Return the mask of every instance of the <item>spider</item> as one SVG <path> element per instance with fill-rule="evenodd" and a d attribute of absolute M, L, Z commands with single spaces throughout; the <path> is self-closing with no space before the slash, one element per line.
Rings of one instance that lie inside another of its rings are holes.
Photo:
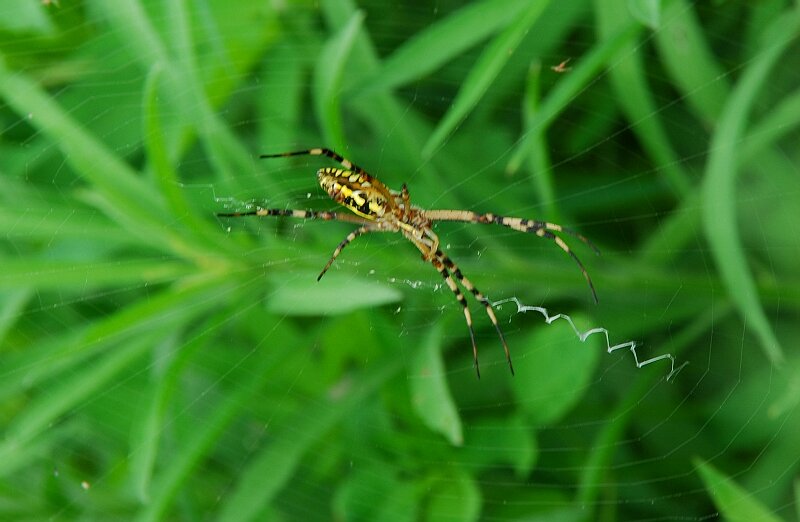
<path fill-rule="evenodd" d="M 400 192 L 388 189 L 384 184 L 360 167 L 333 151 L 325 148 L 315 148 L 306 150 L 263 155 L 259 158 L 276 158 L 296 156 L 327 156 L 342 165 L 344 169 L 327 167 L 317 170 L 318 183 L 332 199 L 353 213 L 342 213 L 322 211 L 260 208 L 245 212 L 217 213 L 218 217 L 269 216 L 285 216 L 304 219 L 336 220 L 360 225 L 357 229 L 348 234 L 335 249 L 316 280 L 321 279 L 345 247 L 358 237 L 371 232 L 399 232 L 420 251 L 425 262 L 430 262 L 439 273 L 462 307 L 472 344 L 474 366 L 479 380 L 480 374 L 477 348 L 471 314 L 464 295 L 453 279 L 453 275 L 483 306 L 500 339 L 512 376 L 514 372 L 509 349 L 490 302 L 460 270 L 456 264 L 440 249 L 440 240 L 431 227 L 435 221 L 451 221 L 498 224 L 517 231 L 531 233 L 552 240 L 576 262 L 588 284 L 595 302 L 597 298 L 593 284 L 583 264 L 562 239 L 552 232 L 567 233 L 577 238 L 599 253 L 595 246 L 582 235 L 559 225 L 548 222 L 496 215 L 491 213 L 481 214 L 464 210 L 426 210 L 411 204 L 407 186 L 403 184 Z"/>

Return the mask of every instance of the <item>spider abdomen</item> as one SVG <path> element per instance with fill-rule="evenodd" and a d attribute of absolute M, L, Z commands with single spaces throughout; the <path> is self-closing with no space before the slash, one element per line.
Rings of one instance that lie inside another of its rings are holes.
<path fill-rule="evenodd" d="M 393 207 L 394 203 L 387 188 L 382 183 L 365 173 L 335 168 L 322 168 L 317 173 L 320 185 L 333 200 L 360 216 L 372 220 L 380 219 Z"/>

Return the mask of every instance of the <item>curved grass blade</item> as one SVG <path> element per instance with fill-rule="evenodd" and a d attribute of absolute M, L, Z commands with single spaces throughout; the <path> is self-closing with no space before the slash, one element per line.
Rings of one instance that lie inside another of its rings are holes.
<path fill-rule="evenodd" d="M 461 420 L 447 382 L 441 351 L 442 327 L 440 322 L 429 330 L 423 341 L 422 345 L 416 352 L 411 362 L 410 373 L 410 384 L 411 402 L 415 412 L 430 429 L 441 434 L 452 444 L 456 446 L 462 446 L 464 438 Z"/>
<path fill-rule="evenodd" d="M 703 187 L 703 204 L 702 215 L 705 232 L 715 261 L 726 289 L 749 327 L 753 328 L 766 355 L 772 363 L 780 363 L 784 358 L 783 351 L 768 321 L 756 290 L 755 283 L 747 265 L 745 253 L 737 227 L 737 216 L 735 186 L 740 144 L 744 136 L 748 115 L 753 105 L 758 99 L 759 90 L 769 77 L 769 72 L 795 36 L 800 18 L 795 12 L 778 19 L 768 31 L 770 38 L 762 52 L 756 56 L 747 68 L 725 105 L 710 146 L 710 154 Z"/>

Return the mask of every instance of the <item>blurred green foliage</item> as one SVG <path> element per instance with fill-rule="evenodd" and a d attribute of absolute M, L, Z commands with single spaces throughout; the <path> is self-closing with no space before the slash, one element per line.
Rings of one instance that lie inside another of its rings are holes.
<path fill-rule="evenodd" d="M 800 346 L 798 127 L 800 120 L 800 20 L 797 5 L 787 1 L 703 4 L 683 0 L 408 2 L 334 0 L 285 2 L 34 0 L 0 5 L 0 228 L 4 231 L 0 276 L 0 518 L 10 520 L 570 520 L 701 519 L 719 512 L 728 519 L 797 519 Z M 360 240 L 348 248 L 320 284 L 315 277 L 349 225 L 266 219 L 217 220 L 215 212 L 257 205 L 332 208 L 313 183 L 319 159 L 257 161 L 258 153 L 332 147 L 396 188 L 406 181 L 414 203 L 427 208 L 458 208 L 558 221 L 579 229 L 601 247 L 602 258 L 573 243 L 594 278 L 601 302 L 595 306 L 576 266 L 550 242 L 487 225 L 441 225 L 442 244 L 479 288 L 495 299 L 510 297 L 572 315 L 581 330 L 603 325 L 612 344 L 637 340 L 639 361 L 667 353 L 690 365 L 668 383 L 669 360 L 638 368 L 627 350 L 608 354 L 602 333 L 581 342 L 567 323 L 500 306 L 498 312 L 516 362 L 517 377 L 509 375 L 495 333 L 480 307 L 471 301 L 484 372 L 476 381 L 461 308 L 411 246 L 393 235 Z"/>

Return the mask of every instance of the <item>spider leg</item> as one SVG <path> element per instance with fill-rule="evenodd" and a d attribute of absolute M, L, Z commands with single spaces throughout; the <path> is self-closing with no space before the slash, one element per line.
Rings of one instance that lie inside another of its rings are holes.
<path fill-rule="evenodd" d="M 525 233 L 533 233 L 539 236 L 553 241 L 576 262 L 589 286 L 594 300 L 597 304 L 598 300 L 593 283 L 585 267 L 578 257 L 562 239 L 553 233 L 554 231 L 572 235 L 589 246 L 598 255 L 600 250 L 584 236 L 568 228 L 548 222 L 512 217 L 501 216 L 490 213 L 486 214 L 479 214 L 470 211 L 452 210 L 424 210 L 420 212 L 431 221 L 459 221 L 481 223 L 494 223 Z"/>
<path fill-rule="evenodd" d="M 341 252 L 348 244 L 361 235 L 378 230 L 376 228 L 365 225 L 349 233 L 340 243 L 333 252 L 332 256 L 322 270 L 316 281 L 320 281 L 323 276 L 327 271 Z"/>
<path fill-rule="evenodd" d="M 478 379 L 480 379 L 480 373 L 477 348 L 471 315 L 465 297 L 452 278 L 447 269 L 439 258 L 435 257 L 430 260 L 436 269 L 442 276 L 448 286 L 455 296 L 458 302 L 462 305 L 463 311 L 470 335 L 473 351 L 473 355 L 474 365 Z"/>
<path fill-rule="evenodd" d="M 242 212 L 218 213 L 215 216 L 222 217 L 236 217 L 257 216 L 261 217 L 276 216 L 283 216 L 304 219 L 316 219 L 328 221 L 333 220 L 359 224 L 363 224 L 370 223 L 370 221 L 353 214 L 321 211 L 282 209 L 268 209 L 258 208 L 258 210 Z"/>
<path fill-rule="evenodd" d="M 350 161 L 342 156 L 331 150 L 326 148 L 315 148 L 304 150 L 280 153 L 276 154 L 263 154 L 259 156 L 261 159 L 309 155 L 312 156 L 327 156 L 340 164 L 347 169 L 352 171 L 357 174 L 367 173 L 364 169 L 354 164 Z"/>
<path fill-rule="evenodd" d="M 479 291 L 469 279 L 462 274 L 458 266 L 441 250 L 437 249 L 435 253 L 436 257 L 459 281 L 467 290 L 471 292 L 478 301 L 483 305 L 490 320 L 494 326 L 503 346 L 507 361 L 512 375 L 514 375 L 514 371 L 509 349 L 503 333 L 500 327 L 490 301 Z"/>

